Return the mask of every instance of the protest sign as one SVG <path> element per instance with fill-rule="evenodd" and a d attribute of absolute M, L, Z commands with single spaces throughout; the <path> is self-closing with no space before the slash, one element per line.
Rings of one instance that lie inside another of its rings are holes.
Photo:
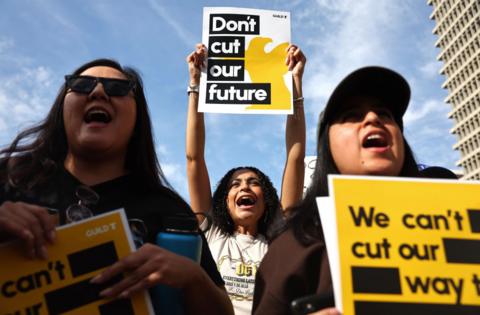
<path fill-rule="evenodd" d="M 55 244 L 47 246 L 49 256 L 48 260 L 32 259 L 25 258 L 23 245 L 15 241 L 0 246 L 0 315 L 25 315 L 82 314 L 102 315 L 117 314 L 136 315 L 153 314 L 148 293 L 139 293 L 128 299 L 122 299 L 112 300 L 99 298 L 98 293 L 120 279 L 121 275 L 108 283 L 101 285 L 89 284 L 90 280 L 104 269 L 133 251 L 133 243 L 123 209 L 57 228 L 57 238 Z"/>
<path fill-rule="evenodd" d="M 272 114 L 293 114 L 292 87 L 292 76 L 285 62 L 287 54 L 286 49 L 290 42 L 290 12 L 285 12 L 238 8 L 206 7 L 203 12 L 203 43 L 208 47 L 208 56 L 206 68 L 202 72 L 201 77 L 199 101 L 199 112 L 206 112 L 253 114 L 257 113 Z"/>
<path fill-rule="evenodd" d="M 398 178 L 341 176 L 329 176 L 329 198 L 318 198 L 317 202 L 326 240 L 335 288 L 337 306 L 341 308 L 344 315 L 389 314 L 480 314 L 480 183 L 445 180 L 430 180 Z"/>

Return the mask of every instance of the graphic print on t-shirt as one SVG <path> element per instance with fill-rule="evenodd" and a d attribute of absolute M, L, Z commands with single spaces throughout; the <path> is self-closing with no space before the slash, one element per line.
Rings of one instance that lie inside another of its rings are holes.
<path fill-rule="evenodd" d="M 231 300 L 244 301 L 252 301 L 253 299 L 255 276 L 257 270 L 260 263 L 260 261 L 251 261 L 253 260 L 243 261 L 241 258 L 237 259 L 232 258 L 227 255 L 221 257 L 217 265 L 222 277 L 225 282 L 225 286 Z"/>
<path fill-rule="evenodd" d="M 221 275 L 225 283 L 225 287 L 234 307 L 235 315 L 244 315 L 251 314 L 252 303 L 254 291 L 255 277 L 259 265 L 268 249 L 268 243 L 263 235 L 254 236 L 242 234 L 236 232 L 231 235 L 223 233 L 214 223 L 211 228 L 205 233 L 212 255 L 217 264 L 217 268 Z M 205 229 L 207 225 L 206 220 L 200 225 L 201 229 Z"/>

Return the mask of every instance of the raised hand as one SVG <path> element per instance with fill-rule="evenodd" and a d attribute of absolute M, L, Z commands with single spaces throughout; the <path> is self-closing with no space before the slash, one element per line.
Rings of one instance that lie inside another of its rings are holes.
<path fill-rule="evenodd" d="M 190 85 L 198 85 L 200 80 L 201 69 L 206 66 L 206 62 L 207 50 L 206 46 L 204 44 L 198 43 L 195 48 L 193 52 L 187 56 L 186 60 L 189 66 L 190 81 Z"/>
<path fill-rule="evenodd" d="M 292 71 L 293 78 L 297 77 L 302 78 L 305 64 L 306 64 L 306 58 L 302 51 L 298 46 L 291 44 L 287 47 L 287 55 L 286 62 L 285 62 L 291 72 Z"/>

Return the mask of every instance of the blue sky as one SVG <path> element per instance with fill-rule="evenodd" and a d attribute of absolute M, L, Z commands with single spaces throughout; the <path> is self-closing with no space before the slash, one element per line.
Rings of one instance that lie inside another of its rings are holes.
<path fill-rule="evenodd" d="M 157 151 L 163 169 L 173 186 L 188 200 L 184 155 L 188 72 L 185 57 L 201 39 L 202 25 L 202 7 L 207 6 L 228 6 L 290 11 L 292 20 L 292 41 L 303 49 L 308 59 L 304 77 L 304 90 L 307 126 L 307 155 L 314 155 L 317 117 L 336 84 L 347 74 L 357 68 L 368 65 L 382 65 L 396 70 L 406 77 L 412 87 L 412 99 L 405 118 L 405 133 L 419 162 L 456 169 L 455 162 L 459 157 L 458 152 L 451 150 L 456 138 L 448 132 L 454 124 L 446 117 L 451 108 L 443 102 L 448 92 L 440 87 L 445 78 L 438 74 L 443 64 L 435 59 L 440 51 L 433 45 L 438 38 L 431 33 L 435 23 L 429 19 L 432 9 L 423 0 L 286 0 L 282 1 L 262 0 L 225 1 L 105 0 L 0 0 L 0 145 L 8 144 L 19 131 L 44 118 L 61 84 L 64 76 L 86 61 L 101 57 L 109 57 L 136 68 L 142 73 L 154 127 Z M 244 165 L 254 165 L 269 175 L 279 191 L 285 156 L 284 141 L 285 116 L 206 114 L 207 137 L 206 158 L 213 186 L 229 168 Z"/>

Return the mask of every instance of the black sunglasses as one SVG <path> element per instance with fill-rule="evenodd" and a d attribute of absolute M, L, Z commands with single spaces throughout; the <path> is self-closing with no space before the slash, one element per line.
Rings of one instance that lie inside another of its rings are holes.
<path fill-rule="evenodd" d="M 133 81 L 124 79 L 106 78 L 89 76 L 79 75 L 65 75 L 66 87 L 70 89 L 75 92 L 80 93 L 87 94 L 91 93 L 98 83 L 102 83 L 105 93 L 110 96 L 126 96 L 129 92 L 135 88 L 135 84 Z"/>

